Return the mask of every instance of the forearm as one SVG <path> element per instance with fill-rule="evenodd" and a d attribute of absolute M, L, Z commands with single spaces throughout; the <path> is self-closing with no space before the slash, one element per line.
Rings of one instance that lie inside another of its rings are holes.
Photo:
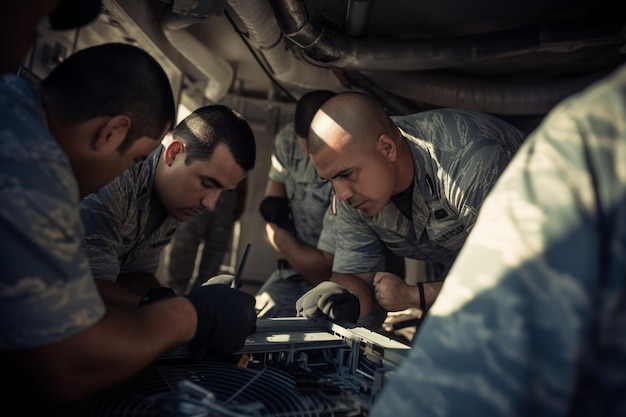
<path fill-rule="evenodd" d="M 126 308 L 136 308 L 140 302 L 141 296 L 131 292 L 114 282 L 103 279 L 95 279 L 98 290 L 103 300 L 107 306 L 111 305 Z"/>
<path fill-rule="evenodd" d="M 443 283 L 444 282 L 421 282 L 414 286 L 405 286 L 404 289 L 406 298 L 399 296 L 395 297 L 396 303 L 392 303 L 385 307 L 390 311 L 399 311 L 408 308 L 416 308 L 425 311 L 429 309 L 435 301 Z M 420 293 L 420 286 L 422 287 L 423 295 L 423 303 Z"/>
<path fill-rule="evenodd" d="M 423 282 L 424 296 L 425 302 L 425 306 L 419 308 L 426 310 L 430 308 L 435 302 L 443 284 L 443 281 L 433 281 L 431 282 Z M 418 293 L 418 298 L 417 305 L 420 306 L 419 297 L 419 291 Z"/>
<path fill-rule="evenodd" d="M 131 311 L 108 306 L 106 315 L 95 325 L 63 341 L 47 346 L 18 354 L 19 368 L 31 381 L 35 381 L 33 388 L 53 402 L 63 402 L 76 400 L 120 382 L 132 376 L 163 354 L 190 340 L 195 333 L 197 322 L 195 310 L 187 299 L 178 297 Z"/>
<path fill-rule="evenodd" d="M 274 226 L 275 230 L 273 237 L 274 243 L 277 249 L 295 270 L 307 279 L 311 284 L 316 285 L 331 278 L 332 273 L 332 255 L 323 252 L 314 247 L 304 244 L 297 239 L 295 235 L 283 229 Z"/>
<path fill-rule="evenodd" d="M 162 285 L 154 274 L 146 272 L 133 272 L 119 275 L 116 282 L 121 286 L 130 292 L 138 296 L 142 296 L 152 288 L 161 287 Z"/>

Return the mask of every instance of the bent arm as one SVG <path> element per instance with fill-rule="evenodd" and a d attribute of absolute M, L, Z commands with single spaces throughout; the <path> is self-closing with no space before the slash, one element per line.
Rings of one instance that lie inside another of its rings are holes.
<path fill-rule="evenodd" d="M 62 341 L 42 347 L 11 354 L 18 372 L 34 383 L 32 388 L 50 402 L 57 403 L 74 401 L 120 382 L 131 377 L 163 354 L 192 339 L 195 333 L 197 324 L 197 316 L 194 308 L 188 300 L 181 296 L 131 311 L 109 306 L 104 317 L 93 326 Z"/>
<path fill-rule="evenodd" d="M 154 274 L 147 272 L 134 272 L 121 274 L 117 277 L 117 283 L 122 287 L 126 289 L 130 292 L 138 296 L 142 296 L 151 289 L 158 287 L 162 287 L 162 285 Z"/>
<path fill-rule="evenodd" d="M 286 197 L 286 189 L 284 184 L 277 182 L 273 180 L 269 179 L 267 183 L 266 188 L 265 197 L 273 196 L 276 197 Z M 272 246 L 276 250 L 280 253 L 280 249 L 274 240 L 274 230 L 279 228 L 274 224 L 266 222 L 266 236 L 269 242 Z"/>
<path fill-rule="evenodd" d="M 399 277 L 393 274 L 386 272 L 377 272 L 374 278 L 375 295 L 378 302 L 386 311 L 399 311 L 411 308 L 416 308 L 424 311 L 429 309 L 436 299 L 443 283 L 442 281 L 424 282 L 420 282 L 416 286 L 408 285 Z M 422 302 L 420 295 L 419 286 L 422 286 L 424 297 L 424 306 Z"/>
<path fill-rule="evenodd" d="M 98 288 L 98 291 L 106 305 L 114 305 L 120 307 L 132 308 L 138 306 L 141 296 L 133 293 L 114 282 L 103 279 L 94 279 Z"/>
<path fill-rule="evenodd" d="M 333 257 L 332 255 L 305 244 L 298 240 L 292 233 L 273 224 L 269 223 L 266 226 L 266 231 L 271 244 L 289 263 L 295 270 L 303 276 L 311 283 L 315 285 L 331 278 Z"/>
<path fill-rule="evenodd" d="M 285 185 L 282 183 L 280 183 L 270 179 L 268 179 L 268 181 L 266 185 L 265 197 L 271 196 L 282 197 L 287 197 Z"/>
<path fill-rule="evenodd" d="M 330 278 L 332 266 L 332 255 L 305 244 L 299 240 L 294 234 L 272 223 L 266 223 L 266 235 L 270 244 L 285 258 L 294 269 L 314 285 L 316 285 Z M 284 184 L 269 179 L 266 188 L 265 196 L 269 196 L 286 197 L 286 189 Z"/>
<path fill-rule="evenodd" d="M 163 286 L 153 274 L 141 272 L 134 273 L 119 274 L 116 283 L 105 279 L 95 279 L 100 295 L 107 304 L 112 304 L 124 307 L 136 307 L 139 303 L 140 299 L 144 295 L 151 289 Z"/>

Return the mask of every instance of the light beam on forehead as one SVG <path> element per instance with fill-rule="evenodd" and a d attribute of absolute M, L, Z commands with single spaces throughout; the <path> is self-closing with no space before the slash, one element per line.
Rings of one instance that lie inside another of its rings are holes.
<path fill-rule="evenodd" d="M 339 150 L 345 146 L 349 138 L 349 134 L 337 121 L 322 110 L 319 110 L 316 114 L 311 124 L 310 130 L 309 147 L 309 151 L 314 154 L 320 151 L 322 147 L 325 148 L 327 147 L 334 150 Z"/>

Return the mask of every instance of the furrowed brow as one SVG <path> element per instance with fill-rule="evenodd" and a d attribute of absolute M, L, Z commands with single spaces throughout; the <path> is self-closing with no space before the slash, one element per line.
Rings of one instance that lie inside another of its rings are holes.
<path fill-rule="evenodd" d="M 351 168 L 347 168 L 345 169 L 340 171 L 333 176 L 332 175 L 331 179 L 335 179 L 335 178 L 347 175 L 351 170 Z"/>
<path fill-rule="evenodd" d="M 215 187 L 222 189 L 224 189 L 224 186 L 216 179 L 214 177 L 206 176 L 200 175 L 202 176 L 200 176 L 203 182 L 208 182 L 212 183 Z"/>

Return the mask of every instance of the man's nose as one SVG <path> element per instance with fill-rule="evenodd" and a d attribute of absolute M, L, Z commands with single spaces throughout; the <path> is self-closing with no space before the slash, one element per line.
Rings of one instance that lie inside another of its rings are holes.
<path fill-rule="evenodd" d="M 340 201 L 344 201 L 352 197 L 352 192 L 351 188 L 347 185 L 341 182 L 338 181 L 333 183 L 333 186 L 337 197 Z"/>
<path fill-rule="evenodd" d="M 221 190 L 217 191 L 210 191 L 206 193 L 203 197 L 201 201 L 201 205 L 206 209 L 209 211 L 213 211 L 215 208 L 217 202 L 221 193 Z"/>

